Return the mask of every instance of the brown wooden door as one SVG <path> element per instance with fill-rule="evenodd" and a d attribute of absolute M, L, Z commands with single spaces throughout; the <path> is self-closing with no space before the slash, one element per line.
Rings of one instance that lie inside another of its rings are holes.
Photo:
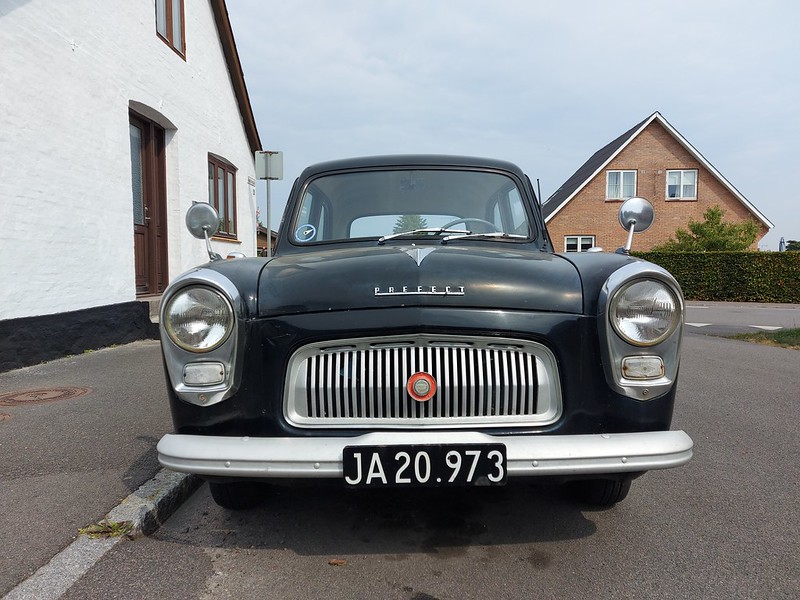
<path fill-rule="evenodd" d="M 167 277 L 166 226 L 166 190 L 164 144 L 164 130 L 154 123 L 131 113 L 130 120 L 131 166 L 132 182 L 136 295 L 159 294 L 166 288 Z"/>

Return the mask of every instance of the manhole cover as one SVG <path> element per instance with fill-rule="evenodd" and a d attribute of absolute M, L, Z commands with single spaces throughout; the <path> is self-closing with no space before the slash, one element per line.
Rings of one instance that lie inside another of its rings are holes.
<path fill-rule="evenodd" d="M 41 404 L 76 398 L 83 396 L 91 392 L 91 388 L 83 387 L 61 387 L 54 388 L 30 390 L 21 392 L 13 392 L 0 395 L 0 406 L 14 406 L 28 404 Z"/>

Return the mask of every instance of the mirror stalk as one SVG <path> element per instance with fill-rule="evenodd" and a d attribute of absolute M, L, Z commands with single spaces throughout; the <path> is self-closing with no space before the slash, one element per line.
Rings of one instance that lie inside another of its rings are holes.
<path fill-rule="evenodd" d="M 204 238 L 206 243 L 206 248 L 210 261 L 213 262 L 219 260 L 223 260 L 221 255 L 213 251 L 208 233 L 209 227 L 203 227 Z"/>
<path fill-rule="evenodd" d="M 628 234 L 627 240 L 624 246 L 617 249 L 615 252 L 619 254 L 629 255 L 632 247 L 633 240 L 635 229 L 636 221 L 633 219 L 631 219 Z"/>

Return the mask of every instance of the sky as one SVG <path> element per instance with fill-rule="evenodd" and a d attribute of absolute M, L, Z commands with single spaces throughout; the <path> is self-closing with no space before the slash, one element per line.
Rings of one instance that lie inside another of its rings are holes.
<path fill-rule="evenodd" d="M 503 159 L 518 164 L 540 187 L 545 200 L 596 151 L 657 110 L 775 226 L 759 245 L 762 250 L 777 250 L 780 238 L 800 240 L 800 214 L 794 178 L 800 170 L 800 34 L 800 3 L 795 0 L 676 0 L 658 3 L 638 0 L 564 0 L 547 2 L 528 0 L 358 0 L 227 0 L 227 6 L 263 148 L 284 152 L 284 180 L 270 182 L 272 228 L 276 230 L 292 184 L 304 167 L 323 160 L 378 154 L 413 153 L 462 154 Z M 266 191 L 262 184 L 257 193 L 264 223 Z"/>

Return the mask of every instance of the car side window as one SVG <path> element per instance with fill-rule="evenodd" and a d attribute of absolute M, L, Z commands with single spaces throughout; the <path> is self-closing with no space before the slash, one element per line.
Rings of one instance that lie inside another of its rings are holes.
<path fill-rule="evenodd" d="M 524 204 L 517 188 L 515 186 L 511 191 L 508 197 L 511 222 L 513 228 L 515 232 L 519 233 L 518 229 L 524 226 L 524 233 L 527 234 L 528 232 L 527 226 L 528 222 L 525 210 Z"/>
<path fill-rule="evenodd" d="M 304 243 L 318 241 L 324 241 L 327 235 L 326 228 L 327 215 L 328 211 L 323 200 L 317 197 L 309 190 L 304 196 L 294 234 L 294 238 L 298 242 Z"/>
<path fill-rule="evenodd" d="M 507 191 L 509 192 L 499 194 L 494 203 L 492 211 L 492 220 L 499 230 L 514 234 L 525 235 L 529 235 L 529 226 L 524 204 L 520 195 L 518 188 L 514 187 Z"/>

